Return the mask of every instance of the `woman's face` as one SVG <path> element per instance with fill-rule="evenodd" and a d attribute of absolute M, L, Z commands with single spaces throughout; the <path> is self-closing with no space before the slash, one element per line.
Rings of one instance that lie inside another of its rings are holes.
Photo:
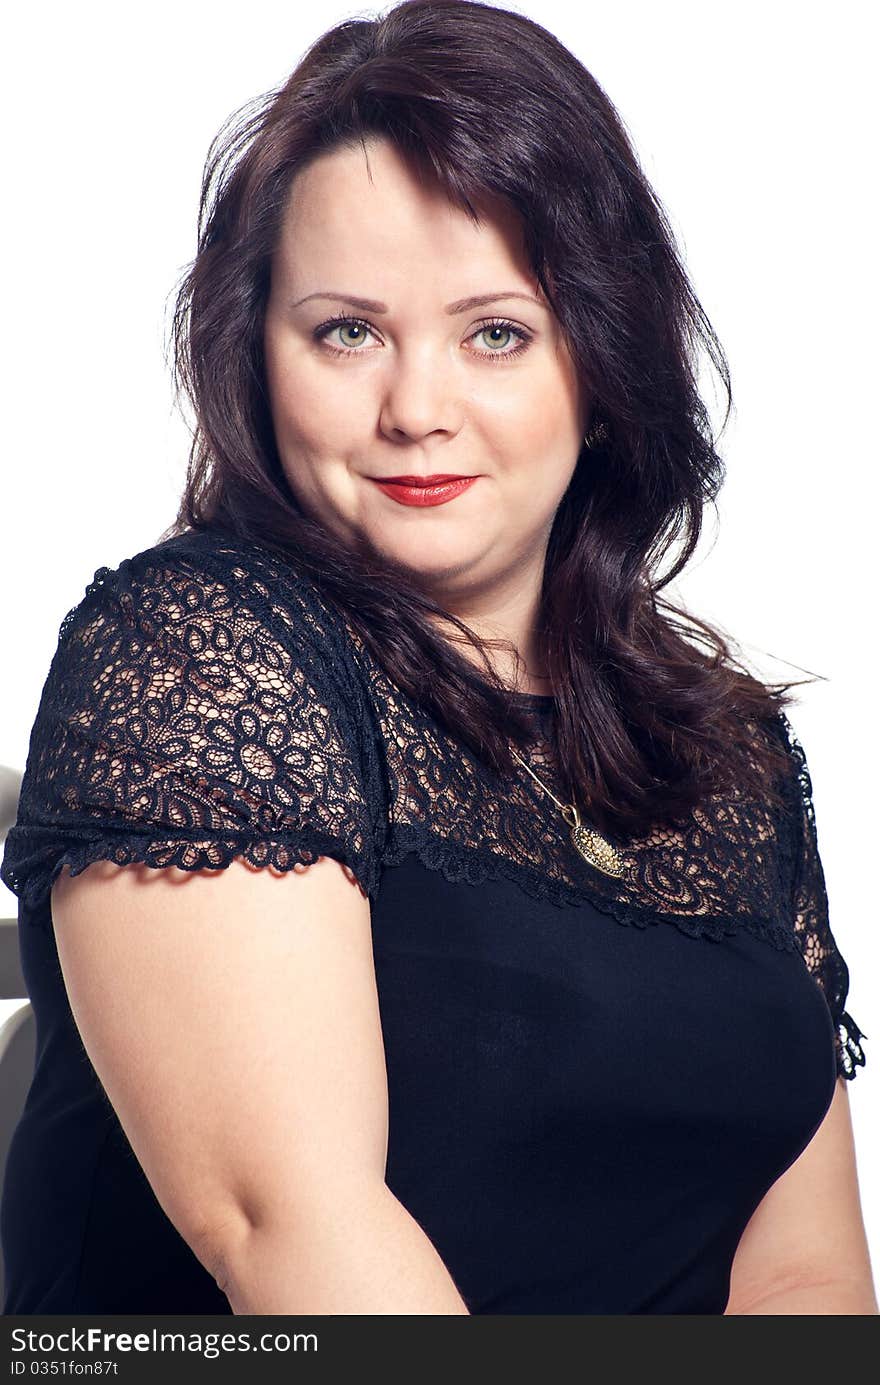
<path fill-rule="evenodd" d="M 517 217 L 502 203 L 485 203 L 486 219 L 478 227 L 414 172 L 387 141 L 369 142 L 369 169 L 361 147 L 339 149 L 316 159 L 294 180 L 272 269 L 265 333 L 267 381 L 277 443 L 285 474 L 302 507 L 347 542 L 359 536 L 448 595 L 489 586 L 525 569 L 541 570 L 553 517 L 574 471 L 586 420 L 578 379 L 558 325 L 528 267 Z M 412 504 L 413 492 L 399 486 L 381 490 L 376 478 L 433 476 L 477 478 L 444 503 Z"/>

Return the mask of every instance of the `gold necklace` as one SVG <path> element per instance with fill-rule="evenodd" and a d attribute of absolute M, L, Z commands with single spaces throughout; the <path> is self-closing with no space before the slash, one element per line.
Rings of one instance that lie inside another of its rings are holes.
<path fill-rule="evenodd" d="M 571 839 L 579 854 L 590 864 L 604 873 L 617 878 L 623 877 L 627 870 L 626 862 L 614 846 L 596 830 L 581 822 L 577 805 L 563 805 L 516 751 L 511 748 L 514 756 L 558 806 L 564 819 L 571 830 Z"/>

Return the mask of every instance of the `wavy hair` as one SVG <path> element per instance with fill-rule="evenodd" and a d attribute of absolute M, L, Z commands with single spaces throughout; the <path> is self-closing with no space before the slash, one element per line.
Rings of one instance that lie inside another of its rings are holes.
<path fill-rule="evenodd" d="M 607 834 L 633 835 L 686 814 L 708 793 L 735 784 L 778 802 L 775 777 L 789 767 L 785 748 L 768 727 L 794 683 L 765 684 L 746 670 L 721 632 L 658 595 L 684 569 L 699 540 L 705 505 L 716 498 L 725 474 L 696 377 L 702 353 L 707 353 L 728 401 L 722 432 L 733 408 L 729 365 L 686 272 L 667 215 L 641 169 L 620 117 L 595 78 L 553 34 L 520 13 L 468 0 L 404 0 L 383 14 L 342 21 L 313 42 L 284 84 L 234 112 L 213 140 L 206 159 L 199 208 L 197 253 L 178 285 L 172 325 L 174 380 L 194 413 L 188 472 L 177 518 L 162 537 L 210 527 L 259 542 L 314 577 L 390 678 L 501 774 L 513 771 L 511 744 L 524 748 L 534 734 L 494 671 L 487 651 L 504 643 L 483 639 L 430 598 L 410 571 L 365 543 L 351 552 L 299 507 L 281 468 L 265 384 L 263 334 L 270 268 L 290 183 L 311 159 L 338 147 L 380 136 L 436 179 L 449 201 L 479 223 L 477 208 L 486 192 L 505 198 L 521 218 L 530 263 L 563 332 L 605 438 L 598 447 L 583 447 L 548 540 L 537 635 L 557 702 L 553 743 L 562 787 Z M 455 647 L 469 641 L 486 671 Z M 499 89 L 512 93 L 515 112 L 495 98 Z"/>

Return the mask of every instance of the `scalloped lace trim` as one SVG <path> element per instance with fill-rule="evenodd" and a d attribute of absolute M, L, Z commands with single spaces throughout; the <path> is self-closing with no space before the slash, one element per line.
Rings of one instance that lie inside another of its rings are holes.
<path fill-rule="evenodd" d="M 392 842 L 382 858 L 385 865 L 398 865 L 410 852 L 415 852 L 423 865 L 439 872 L 451 883 L 478 884 L 487 880 L 505 880 L 520 886 L 530 897 L 562 906 L 588 904 L 626 926 L 644 928 L 664 923 L 671 924 L 689 937 L 716 941 L 746 930 L 780 950 L 798 951 L 798 941 L 791 928 L 778 920 L 751 915 L 741 916 L 722 914 L 688 916 L 636 907 L 616 897 L 602 897 L 593 889 L 548 877 L 493 852 L 460 847 L 454 843 L 412 828 L 399 827 L 393 830 Z"/>
<path fill-rule="evenodd" d="M 140 865 L 152 869 L 175 868 L 185 872 L 222 871 L 239 857 L 255 869 L 267 868 L 279 874 L 316 863 L 321 857 L 331 857 L 352 870 L 368 897 L 374 900 L 378 887 L 378 872 L 370 869 L 370 859 L 350 846 L 342 847 L 335 838 L 318 832 L 300 832 L 289 840 L 278 838 L 256 841 L 229 834 L 214 838 L 156 840 L 129 834 L 117 840 L 98 833 L 83 843 L 69 846 L 60 857 L 52 850 L 50 865 L 39 860 L 39 849 L 13 872 L 7 882 L 39 925 L 48 926 L 51 887 L 66 865 L 74 877 L 96 862 L 107 861 L 118 866 Z"/>

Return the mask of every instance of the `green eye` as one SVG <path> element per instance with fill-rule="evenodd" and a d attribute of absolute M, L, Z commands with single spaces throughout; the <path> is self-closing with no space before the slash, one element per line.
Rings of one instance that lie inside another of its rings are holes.
<path fill-rule="evenodd" d="M 531 334 L 508 320 L 496 319 L 481 326 L 474 335 L 490 338 L 497 334 L 501 334 L 502 339 L 516 338 L 518 344 L 512 349 L 500 349 L 496 339 L 493 349 L 477 353 L 488 359 L 502 361 L 521 354 L 527 349 L 532 340 Z M 500 346 L 504 346 L 506 341 L 502 340 Z"/>
<path fill-rule="evenodd" d="M 363 325 L 357 322 L 351 322 L 340 325 L 339 331 L 342 332 L 349 332 L 353 334 L 357 334 L 354 341 L 349 340 L 345 343 L 350 346 L 356 346 L 365 339 L 366 335 L 365 330 Z"/>
<path fill-rule="evenodd" d="M 361 349 L 362 344 L 372 330 L 369 324 L 361 319 L 344 315 L 338 315 L 326 321 L 316 328 L 313 334 L 316 341 L 322 341 L 335 331 L 346 331 L 350 334 L 349 338 L 342 349 L 332 346 L 328 348 L 337 354 L 353 354 Z M 354 340 L 350 339 L 353 333 Z"/>
<path fill-rule="evenodd" d="M 485 323 L 474 331 L 469 339 L 480 336 L 487 340 L 494 339 L 489 349 L 479 350 L 475 354 L 487 360 L 505 360 L 523 353 L 532 341 L 532 334 L 508 320 L 498 319 Z M 362 319 L 345 315 L 338 315 L 326 321 L 316 328 L 313 335 L 316 341 L 324 341 L 335 331 L 340 332 L 340 347 L 327 343 L 327 349 L 338 355 L 353 355 L 362 350 L 363 344 L 373 332 L 371 325 Z M 511 349 L 505 349 L 512 337 L 518 344 Z M 341 333 L 348 333 L 346 338 Z"/>
<path fill-rule="evenodd" d="M 501 337 L 512 337 L 512 330 L 510 326 L 493 325 L 489 327 L 480 329 L 480 333 L 485 339 L 501 333 Z M 493 346 L 504 345 L 504 341 L 499 342 L 496 338 L 493 342 Z"/>
<path fill-rule="evenodd" d="M 339 318 L 323 325 L 317 332 L 322 339 L 334 331 L 350 334 L 348 338 L 342 337 L 340 338 L 348 348 L 357 349 L 366 339 L 370 329 L 366 323 L 357 319 L 347 318 Z"/>

